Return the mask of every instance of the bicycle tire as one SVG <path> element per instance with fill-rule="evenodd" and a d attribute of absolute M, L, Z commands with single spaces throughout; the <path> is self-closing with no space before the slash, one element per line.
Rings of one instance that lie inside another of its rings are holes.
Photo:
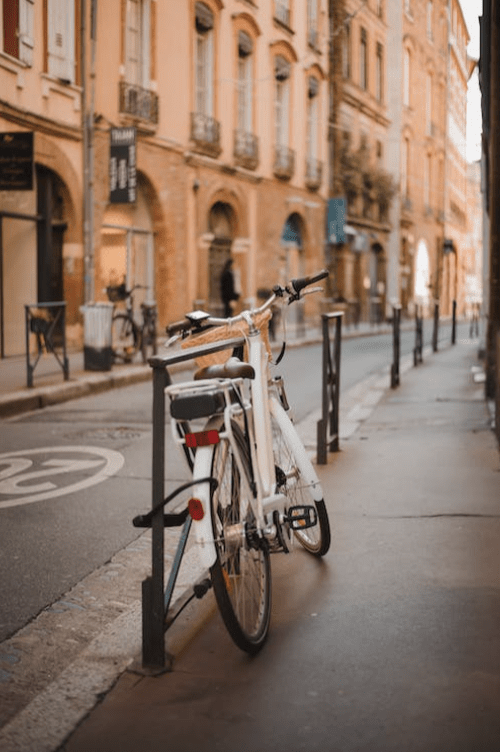
<path fill-rule="evenodd" d="M 126 363 L 131 363 L 138 349 L 139 341 L 139 333 L 135 324 L 130 317 L 122 313 L 114 315 L 112 322 L 112 348 L 114 360 Z"/>
<path fill-rule="evenodd" d="M 269 551 L 266 539 L 250 535 L 254 519 L 252 507 L 245 497 L 245 491 L 231 446 L 228 441 L 222 441 L 214 447 L 212 459 L 212 476 L 218 480 L 218 487 L 212 492 L 212 522 L 217 554 L 217 559 L 210 571 L 215 596 L 222 619 L 234 643 L 246 653 L 255 654 L 261 649 L 268 635 L 271 609 L 271 576 Z M 242 430 L 237 424 L 231 423 L 243 467 L 249 474 L 249 460 L 247 444 Z M 228 535 L 229 529 L 238 524 L 246 528 L 247 533 L 230 539 Z"/>
<path fill-rule="evenodd" d="M 317 522 L 315 526 L 301 530 L 294 530 L 295 537 L 307 552 L 319 557 L 323 556 L 329 551 L 331 540 L 331 533 L 329 519 L 324 500 L 315 500 L 312 495 L 310 487 L 304 479 L 294 454 L 274 416 L 271 416 L 271 421 L 273 440 L 273 449 L 275 464 L 277 490 L 285 494 L 290 502 L 290 506 L 312 505 L 316 508 Z"/>

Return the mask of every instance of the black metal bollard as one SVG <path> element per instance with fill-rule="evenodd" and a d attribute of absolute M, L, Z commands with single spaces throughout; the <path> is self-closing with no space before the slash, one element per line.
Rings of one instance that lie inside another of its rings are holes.
<path fill-rule="evenodd" d="M 452 324 L 451 343 L 452 345 L 456 344 L 456 319 L 457 301 L 453 299 L 452 312 Z"/>
<path fill-rule="evenodd" d="M 400 329 L 401 307 L 399 304 L 393 306 L 393 361 L 391 367 L 391 388 L 394 388 L 400 384 Z"/>
<path fill-rule="evenodd" d="M 323 344 L 322 367 L 322 417 L 317 424 L 317 464 L 327 464 L 327 457 L 328 451 L 339 451 L 339 415 L 340 381 L 341 343 L 342 320 L 343 312 L 335 312 L 322 315 L 322 338 Z M 335 333 L 333 343 L 333 355 L 331 348 L 329 324 L 335 319 Z"/>
<path fill-rule="evenodd" d="M 434 307 L 434 312 L 433 331 L 432 342 L 433 352 L 437 352 L 438 350 L 439 323 L 439 301 L 436 301 Z"/>
<path fill-rule="evenodd" d="M 423 362 L 423 316 L 419 314 L 419 309 L 418 304 L 415 309 L 415 346 L 413 351 L 414 363 L 414 367 Z"/>

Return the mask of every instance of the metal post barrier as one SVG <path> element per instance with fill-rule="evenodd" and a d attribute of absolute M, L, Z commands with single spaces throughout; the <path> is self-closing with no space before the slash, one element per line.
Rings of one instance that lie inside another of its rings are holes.
<path fill-rule="evenodd" d="M 457 301 L 453 299 L 452 310 L 452 325 L 451 340 L 451 344 L 454 345 L 456 344 L 456 319 Z"/>
<path fill-rule="evenodd" d="M 434 307 L 434 314 L 433 329 L 432 344 L 433 352 L 437 352 L 438 348 L 439 324 L 439 301 L 436 301 Z"/>
<path fill-rule="evenodd" d="M 152 527 L 152 574 L 142 582 L 142 664 L 145 669 L 156 671 L 165 670 L 165 633 L 172 621 L 168 616 L 168 609 L 190 527 L 185 524 L 180 544 L 182 548 L 168 583 L 167 591 L 165 594 L 164 547 L 164 530 L 166 526 L 181 526 L 186 522 L 186 517 L 181 514 L 169 516 L 179 518 L 180 521 L 168 522 L 169 515 L 164 515 L 164 506 L 170 497 L 165 498 L 165 459 L 166 455 L 165 424 L 165 388 L 172 382 L 168 370 L 170 366 L 212 353 L 228 350 L 243 346 L 245 342 L 244 338 L 240 337 L 229 340 L 221 341 L 182 351 L 168 357 L 154 356 L 149 361 L 153 371 L 152 460 L 152 508 L 149 514 L 143 516 L 148 522 L 133 523 L 140 527 Z"/>
<path fill-rule="evenodd" d="M 322 359 L 322 417 L 317 424 L 317 464 L 327 464 L 327 451 L 339 451 L 339 416 L 340 382 L 341 342 L 342 322 L 343 312 L 322 313 L 322 340 L 323 344 Z M 329 323 L 335 319 L 335 333 L 333 343 L 333 354 L 331 348 Z"/>
<path fill-rule="evenodd" d="M 27 376 L 27 388 L 33 387 L 33 375 L 36 367 L 44 351 L 52 353 L 64 373 L 64 380 L 69 380 L 69 361 L 67 357 L 65 320 L 66 302 L 49 302 L 25 305 L 25 332 Z M 30 351 L 30 334 L 36 335 L 37 353 L 35 359 L 31 360 Z M 60 334 L 61 338 L 60 353 L 56 347 L 55 335 Z"/>
<path fill-rule="evenodd" d="M 393 313 L 393 361 L 391 367 L 391 388 L 394 388 L 400 384 L 400 329 L 401 309 L 401 305 L 395 305 L 392 307 Z"/>
<path fill-rule="evenodd" d="M 413 351 L 414 367 L 423 362 L 423 316 L 419 314 L 419 306 L 417 305 L 415 309 L 415 347 Z"/>

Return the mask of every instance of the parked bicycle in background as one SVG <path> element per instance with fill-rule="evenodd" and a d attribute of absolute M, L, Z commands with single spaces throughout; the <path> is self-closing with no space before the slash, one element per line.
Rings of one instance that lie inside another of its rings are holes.
<path fill-rule="evenodd" d="M 106 288 L 106 293 L 110 302 L 115 303 L 126 301 L 126 310 L 115 308 L 112 321 L 112 348 L 114 362 L 129 363 L 133 361 L 137 353 L 141 352 L 142 360 L 145 364 L 150 356 L 157 354 L 157 309 L 155 303 L 142 302 L 140 306 L 142 321 L 137 323 L 134 314 L 134 306 L 133 291 L 140 289 L 148 289 L 140 285 L 134 285 L 131 290 L 127 290 L 126 283 L 115 286 L 111 285 Z"/>

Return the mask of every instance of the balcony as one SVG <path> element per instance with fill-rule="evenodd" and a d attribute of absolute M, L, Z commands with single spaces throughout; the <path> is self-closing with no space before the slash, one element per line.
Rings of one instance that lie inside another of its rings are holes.
<path fill-rule="evenodd" d="M 293 176 L 295 168 L 295 152 L 287 147 L 283 146 L 275 146 L 275 155 L 273 168 L 273 172 L 276 177 L 282 180 L 288 180 Z"/>
<path fill-rule="evenodd" d="M 191 114 L 191 139 L 195 144 L 196 150 L 209 156 L 218 157 L 221 152 L 220 139 L 220 123 L 212 117 L 199 112 L 195 112 Z"/>
<path fill-rule="evenodd" d="M 121 114 L 125 114 L 157 125 L 159 116 L 159 102 L 157 94 L 140 86 L 122 81 L 119 85 L 119 109 Z"/>
<path fill-rule="evenodd" d="M 306 187 L 310 190 L 318 190 L 322 181 L 323 163 L 315 158 L 307 158 L 306 163 L 306 172 L 305 179 Z"/>
<path fill-rule="evenodd" d="M 259 157 L 258 138 L 253 134 L 237 129 L 234 133 L 234 159 L 236 164 L 247 169 L 253 170 L 258 166 Z"/>

